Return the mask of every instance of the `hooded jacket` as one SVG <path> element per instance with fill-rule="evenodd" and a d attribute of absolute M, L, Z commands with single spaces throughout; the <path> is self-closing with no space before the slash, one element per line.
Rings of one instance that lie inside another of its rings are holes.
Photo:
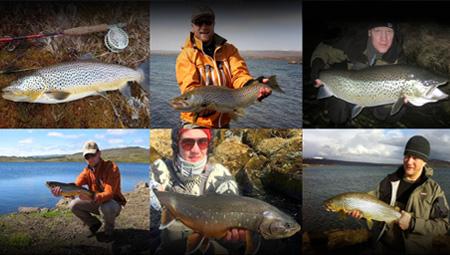
<path fill-rule="evenodd" d="M 449 228 L 449 218 L 448 220 L 449 209 L 444 192 L 439 185 L 431 177 L 433 174 L 433 168 L 425 166 L 422 173 L 423 182 L 411 194 L 405 207 L 405 211 L 410 213 L 412 217 L 409 230 L 401 231 L 398 225 L 389 226 L 384 223 L 374 228 L 374 233 L 373 237 L 379 239 L 390 231 L 400 231 L 404 246 L 399 248 L 407 254 L 430 254 L 432 251 L 432 240 L 434 236 L 446 234 Z M 395 205 L 396 195 L 400 182 L 404 174 L 403 166 L 400 166 L 397 171 L 387 176 L 381 181 L 376 191 L 371 193 L 381 200 L 393 206 Z M 401 242 L 396 245 L 402 246 Z"/>
<path fill-rule="evenodd" d="M 203 45 L 202 41 L 195 37 L 193 33 L 190 33 L 176 61 L 176 78 L 182 94 L 201 86 L 224 86 L 237 89 L 242 87 L 249 81 L 253 79 L 249 72 L 246 64 L 236 48 L 231 44 L 227 43 L 225 39 L 215 33 L 214 37 L 215 47 L 213 58 L 206 54 L 203 50 Z M 209 116 L 199 117 L 194 124 L 205 127 L 220 127 L 228 125 L 231 117 L 227 114 L 216 112 Z M 193 123 L 193 118 L 194 114 L 190 112 L 182 112 L 180 118 L 186 122 Z"/>

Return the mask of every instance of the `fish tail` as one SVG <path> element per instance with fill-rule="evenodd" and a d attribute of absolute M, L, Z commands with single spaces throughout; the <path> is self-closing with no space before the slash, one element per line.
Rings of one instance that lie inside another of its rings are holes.
<path fill-rule="evenodd" d="M 282 93 L 285 93 L 278 84 L 276 79 L 276 75 L 275 75 L 268 77 L 268 82 L 266 83 L 265 84 L 269 86 L 272 90 Z"/>
<path fill-rule="evenodd" d="M 139 74 L 138 82 L 143 89 L 148 92 L 149 92 L 149 76 L 148 78 L 149 70 L 149 61 L 148 59 L 138 67 L 137 71 Z"/>

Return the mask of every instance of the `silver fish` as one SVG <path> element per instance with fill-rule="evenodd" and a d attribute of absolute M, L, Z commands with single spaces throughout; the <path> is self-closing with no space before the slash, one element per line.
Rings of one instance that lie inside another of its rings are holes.
<path fill-rule="evenodd" d="M 391 115 L 397 113 L 405 102 L 409 102 L 415 106 L 421 106 L 427 103 L 434 102 L 447 98 L 449 96 L 437 88 L 438 87 L 448 82 L 448 78 L 439 76 L 424 69 L 412 66 L 404 65 L 385 65 L 372 67 L 360 70 L 326 70 L 321 72 L 319 78 L 322 83 L 319 90 L 318 99 L 334 96 L 355 105 L 352 111 L 352 118 L 356 117 L 362 110 L 365 107 L 393 104 L 391 111 Z"/>
<path fill-rule="evenodd" d="M 135 70 L 131 68 L 120 65 L 86 61 L 78 61 L 74 62 L 69 62 L 43 68 L 28 76 L 23 77 L 14 82 L 9 86 L 3 89 L 2 98 L 17 102 L 24 102 L 50 104 L 64 103 L 80 99 L 88 96 L 97 95 L 103 92 L 116 90 L 120 90 L 124 93 L 128 83 L 133 81 L 140 83 L 144 80 L 144 75 L 142 70 Z"/>

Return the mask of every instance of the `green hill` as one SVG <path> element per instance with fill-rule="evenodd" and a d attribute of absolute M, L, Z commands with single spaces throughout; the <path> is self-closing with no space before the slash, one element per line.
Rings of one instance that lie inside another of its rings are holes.
<path fill-rule="evenodd" d="M 124 148 L 107 149 L 102 150 L 102 158 L 106 160 L 111 160 L 117 162 L 149 163 L 149 149 L 138 147 L 128 147 Z M 84 160 L 81 152 L 73 154 L 65 155 L 33 156 L 35 157 L 18 157 L 0 156 L 0 162 L 81 162 Z"/>

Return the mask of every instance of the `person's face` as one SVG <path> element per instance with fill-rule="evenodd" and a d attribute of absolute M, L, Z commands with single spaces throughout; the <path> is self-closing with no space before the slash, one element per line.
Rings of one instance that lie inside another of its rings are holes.
<path fill-rule="evenodd" d="M 179 143 L 179 148 L 180 156 L 185 160 L 189 162 L 194 163 L 204 160 L 207 155 L 209 141 L 206 134 L 202 130 L 196 129 L 192 129 L 185 132 L 180 136 Z"/>
<path fill-rule="evenodd" d="M 96 166 L 100 160 L 101 151 L 97 151 L 97 153 L 93 154 L 86 154 L 85 156 L 85 160 L 88 165 L 92 167 Z"/>
<path fill-rule="evenodd" d="M 394 31 L 392 28 L 386 27 L 376 27 L 369 30 L 369 37 L 371 40 L 372 44 L 376 50 L 380 53 L 384 54 L 385 53 L 391 48 L 393 40 L 394 35 Z"/>
<path fill-rule="evenodd" d="M 416 157 L 412 155 L 405 155 L 403 161 L 403 162 L 405 177 L 415 180 L 421 175 L 422 171 L 423 168 L 426 163 L 425 161 L 420 158 Z"/>
<path fill-rule="evenodd" d="M 192 33 L 193 31 L 195 37 L 199 39 L 204 43 L 208 43 L 212 41 L 214 34 L 214 22 L 211 18 L 205 17 L 200 17 L 192 23 Z"/>

